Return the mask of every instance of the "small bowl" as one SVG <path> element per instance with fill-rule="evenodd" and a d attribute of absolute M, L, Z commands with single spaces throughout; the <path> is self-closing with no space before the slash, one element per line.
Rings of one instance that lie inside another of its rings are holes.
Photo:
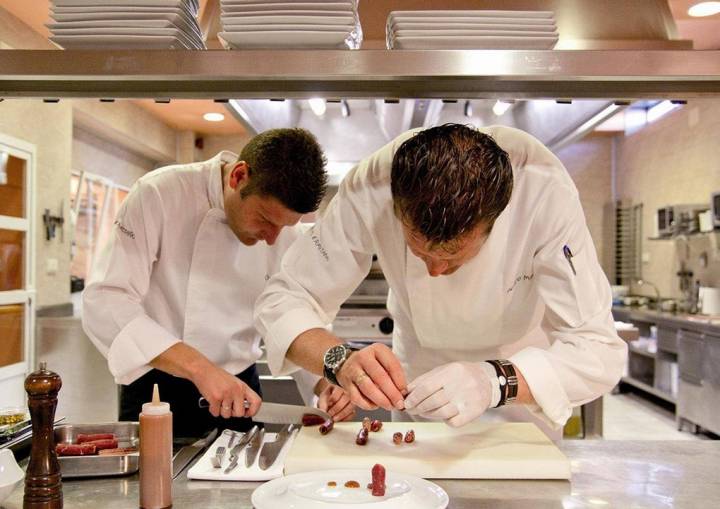
<path fill-rule="evenodd" d="M 0 450 L 0 503 L 6 500 L 16 487 L 24 478 L 24 472 L 18 465 L 12 451 L 8 449 Z"/>

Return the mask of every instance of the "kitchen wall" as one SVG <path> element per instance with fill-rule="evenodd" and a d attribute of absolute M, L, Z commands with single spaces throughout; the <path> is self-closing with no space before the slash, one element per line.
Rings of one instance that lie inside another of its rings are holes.
<path fill-rule="evenodd" d="M 644 237 L 642 250 L 648 261 L 642 265 L 643 278 L 656 284 L 663 297 L 681 297 L 677 272 L 683 259 L 704 286 L 720 286 L 720 257 L 719 234 L 693 236 L 686 240 L 647 240 L 653 233 L 656 208 L 671 204 L 709 202 L 710 192 L 720 191 L 720 101 L 716 99 L 689 99 L 688 104 L 670 113 L 636 133 L 619 140 L 617 155 L 617 186 L 618 198 L 643 203 L 643 219 Z M 700 259 L 704 252 L 708 257 L 708 267 L 701 267 Z M 654 295 L 653 289 L 637 288 L 637 293 Z"/>
<path fill-rule="evenodd" d="M 600 135 L 591 135 L 560 150 L 555 153 L 565 166 L 577 187 L 590 234 L 593 239 L 599 262 L 611 282 L 614 277 L 614 259 L 613 254 L 615 242 L 614 219 L 611 184 L 612 180 L 611 168 L 612 148 L 612 137 Z"/>
<path fill-rule="evenodd" d="M 227 150 L 239 154 L 246 143 L 252 138 L 252 134 L 246 134 L 242 135 L 198 135 L 202 138 L 203 148 L 195 150 L 196 161 L 204 161 L 213 157 L 223 150 Z"/>

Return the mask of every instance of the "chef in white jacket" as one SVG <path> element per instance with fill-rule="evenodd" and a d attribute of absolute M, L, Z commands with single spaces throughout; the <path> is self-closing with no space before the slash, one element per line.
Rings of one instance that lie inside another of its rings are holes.
<path fill-rule="evenodd" d="M 613 326 L 610 286 L 598 263 L 576 188 L 561 162 L 540 141 L 517 129 L 499 126 L 479 128 L 450 124 L 429 129 L 408 131 L 360 163 L 345 178 L 321 220 L 295 242 L 283 258 L 281 271 L 273 277 L 255 306 L 256 325 L 265 338 L 271 370 L 279 375 L 304 367 L 344 387 L 359 407 L 404 410 L 419 419 L 440 420 L 459 427 L 486 413 L 508 420 L 534 420 L 550 431 L 560 429 L 575 407 L 609 392 L 621 375 L 628 351 Z M 333 320 L 340 306 L 368 272 L 375 253 L 390 286 L 388 307 L 395 321 L 392 350 L 379 343 L 355 352 L 323 328 Z"/>
<path fill-rule="evenodd" d="M 83 325 L 88 336 L 108 361 L 109 369 L 121 386 L 120 401 L 120 420 L 136 420 L 142 404 L 151 398 L 153 384 L 158 383 L 162 399 L 171 403 L 175 436 L 197 436 L 218 425 L 245 430 L 262 402 L 255 362 L 261 357 L 258 335 L 252 321 L 254 302 L 278 266 L 283 254 L 299 233 L 297 224 L 302 214 L 316 210 L 324 193 L 326 180 L 324 155 L 313 135 L 303 129 L 277 129 L 258 134 L 243 149 L 240 156 L 226 151 L 205 162 L 163 167 L 140 178 L 125 200 L 117 216 L 109 244 L 95 266 L 83 298 Z M 321 382 L 321 403 L 341 420 L 353 411 L 346 394 Z M 210 410 L 197 408 L 200 394 L 210 402 Z M 232 421 L 217 422 L 219 416 Z"/>

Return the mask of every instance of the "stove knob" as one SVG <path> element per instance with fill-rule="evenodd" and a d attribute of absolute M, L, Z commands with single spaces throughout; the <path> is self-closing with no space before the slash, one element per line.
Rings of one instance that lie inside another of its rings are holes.
<path fill-rule="evenodd" d="M 394 326 L 394 322 L 392 318 L 388 317 L 385 317 L 379 321 L 379 330 L 384 334 L 392 334 Z"/>

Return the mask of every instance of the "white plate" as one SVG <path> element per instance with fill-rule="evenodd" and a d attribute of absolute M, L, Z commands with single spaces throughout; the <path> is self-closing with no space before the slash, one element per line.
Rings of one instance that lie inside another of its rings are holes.
<path fill-rule="evenodd" d="M 432 37 L 463 36 L 491 36 L 496 37 L 500 36 L 511 37 L 552 37 L 557 38 L 557 33 L 553 32 L 546 32 L 506 30 L 395 30 L 390 36 L 391 38 L 404 37 L 423 37 L 427 36 Z"/>
<path fill-rule="evenodd" d="M 255 509 L 275 509 L 279 508 L 296 509 L 443 509 L 449 504 L 449 497 L 441 487 L 429 481 L 410 475 L 388 471 L 386 475 L 386 494 L 382 497 L 374 497 L 366 485 L 371 482 L 371 470 L 328 470 L 295 474 L 270 481 L 258 487 L 252 494 L 251 501 Z M 343 485 L 350 480 L 355 480 L 360 484 L 360 488 L 347 488 Z M 326 484 L 331 481 L 336 481 L 337 487 L 331 487 Z"/>
<path fill-rule="evenodd" d="M 198 49 L 203 49 L 204 45 L 201 40 L 192 35 L 186 34 L 176 28 L 123 28 L 111 27 L 109 28 L 62 28 L 53 30 L 53 36 L 76 36 L 80 35 L 99 36 L 161 36 L 174 37 L 181 41 L 188 47 Z"/>
<path fill-rule="evenodd" d="M 51 30 L 59 29 L 82 28 L 112 28 L 116 27 L 137 28 L 174 28 L 181 29 L 170 21 L 165 19 L 154 20 L 91 20 L 70 22 L 58 23 L 49 23 L 44 26 Z"/>
<path fill-rule="evenodd" d="M 286 13 L 293 11 L 330 11 L 353 12 L 353 4 L 336 2 L 328 3 L 298 2 L 291 3 L 263 4 L 221 5 L 221 12 L 226 13 L 232 12 L 235 13 L 247 13 L 271 11 L 280 11 Z"/>
<path fill-rule="evenodd" d="M 286 4 L 291 3 L 287 0 L 221 0 L 221 6 L 253 5 L 261 4 L 265 5 L 272 4 Z M 347 4 L 348 6 L 357 8 L 358 2 L 357 0 L 311 0 L 311 3 L 317 4 L 340 3 Z"/>
<path fill-rule="evenodd" d="M 333 32 L 311 31 L 246 31 L 242 32 L 222 32 L 217 34 L 219 38 L 230 46 L 239 49 L 265 49 L 274 48 L 297 49 L 301 48 L 332 49 L 354 49 L 353 36 L 346 31 Z"/>
<path fill-rule="evenodd" d="M 118 21 L 119 20 L 127 21 L 134 20 L 165 20 L 170 21 L 180 28 L 188 32 L 193 32 L 200 37 L 200 30 L 194 18 L 190 18 L 181 11 L 175 13 L 147 13 L 143 12 L 135 13 L 130 12 L 104 13 L 83 13 L 61 14 L 51 14 L 52 18 L 60 24 L 70 22 Z"/>
<path fill-rule="evenodd" d="M 555 21 L 552 19 L 542 19 L 538 18 L 534 19 L 525 19 L 496 17 L 448 17 L 438 16 L 437 18 L 419 17 L 396 17 L 394 18 L 388 17 L 386 26 L 395 26 L 402 25 L 406 23 L 422 23 L 435 26 L 443 26 L 446 24 L 462 23 L 471 24 L 511 24 L 521 26 L 529 26 L 533 25 L 550 26 L 555 27 Z"/>
<path fill-rule="evenodd" d="M 311 31 L 334 32 L 343 32 L 347 34 L 351 33 L 355 27 L 348 25 L 278 25 L 274 24 L 268 25 L 232 25 L 222 24 L 227 32 L 244 32 L 251 31 L 255 32 L 260 31 L 276 31 L 281 32 L 290 31 L 313 32 Z"/>
<path fill-rule="evenodd" d="M 552 19 L 554 15 L 553 11 L 532 11 L 498 10 L 419 10 L 415 11 L 391 11 L 389 17 L 393 18 L 398 17 L 436 17 L 466 17 L 470 18 L 479 17 L 522 18 L 533 18 Z"/>
<path fill-rule="evenodd" d="M 556 31 L 556 25 L 530 25 L 507 23 L 452 23 L 404 22 L 402 23 L 397 23 L 391 27 L 392 32 L 396 32 L 400 30 L 462 30 L 504 30 L 525 31 L 552 32 Z"/>
<path fill-rule="evenodd" d="M 221 18 L 223 25 L 263 25 L 270 24 L 281 25 L 285 24 L 290 25 L 304 24 L 321 25 L 355 25 L 356 19 L 351 13 L 346 16 L 270 16 L 222 16 Z"/>
<path fill-rule="evenodd" d="M 74 36 L 53 36 L 49 38 L 53 42 L 66 49 L 194 49 L 187 46 L 181 41 L 175 37 L 157 36 L 142 36 L 76 35 Z"/>
<path fill-rule="evenodd" d="M 553 49 L 558 39 L 557 37 L 515 37 L 451 36 L 439 37 L 426 36 L 422 37 L 398 37 L 393 40 L 392 49 Z"/>
<path fill-rule="evenodd" d="M 53 0 L 52 4 L 59 7 L 68 7 L 77 6 L 94 8 L 104 6 L 119 8 L 130 7 L 183 7 L 188 9 L 196 15 L 198 11 L 198 3 L 194 0 Z"/>
<path fill-rule="evenodd" d="M 55 7 L 51 9 L 51 16 L 53 17 L 57 14 L 103 14 L 114 17 L 124 14 L 137 14 L 144 13 L 165 14 L 169 13 L 182 15 L 190 19 L 196 20 L 196 15 L 184 5 L 176 7 L 151 7 L 146 6 L 126 7 L 108 6 L 86 7 L 79 6 L 61 7 Z"/>

